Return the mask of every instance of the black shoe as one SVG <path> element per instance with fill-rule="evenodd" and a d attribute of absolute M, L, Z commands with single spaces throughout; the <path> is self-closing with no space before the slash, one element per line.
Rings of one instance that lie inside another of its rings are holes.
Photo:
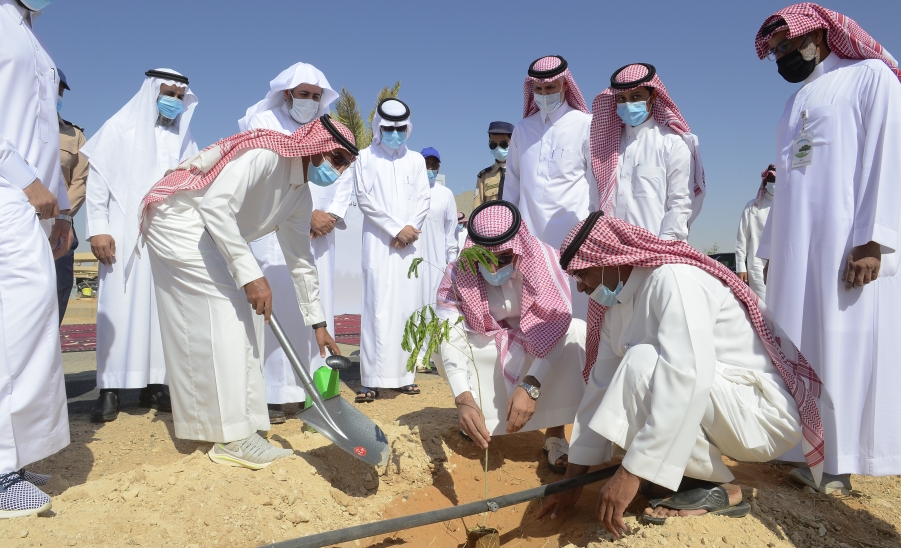
<path fill-rule="evenodd" d="M 270 424 L 281 424 L 286 422 L 286 415 L 281 404 L 267 404 Z"/>
<path fill-rule="evenodd" d="M 119 404 L 118 389 L 101 389 L 100 394 L 91 411 L 91 422 L 108 422 L 116 420 L 119 412 Z"/>
<path fill-rule="evenodd" d="M 172 409 L 170 396 L 165 385 L 159 384 L 150 384 L 139 392 L 139 407 L 155 409 L 161 412 L 167 412 L 171 413 Z"/>

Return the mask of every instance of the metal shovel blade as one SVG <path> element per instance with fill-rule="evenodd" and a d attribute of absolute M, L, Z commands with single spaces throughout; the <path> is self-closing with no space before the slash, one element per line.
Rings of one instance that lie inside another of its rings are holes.
<path fill-rule="evenodd" d="M 368 417 L 340 396 L 324 400 L 314 384 L 310 376 L 274 314 L 271 314 L 269 324 L 311 400 L 311 407 L 297 414 L 305 423 L 309 424 L 340 448 L 367 463 L 378 466 L 387 464 L 390 454 L 388 441 L 383 431 Z"/>

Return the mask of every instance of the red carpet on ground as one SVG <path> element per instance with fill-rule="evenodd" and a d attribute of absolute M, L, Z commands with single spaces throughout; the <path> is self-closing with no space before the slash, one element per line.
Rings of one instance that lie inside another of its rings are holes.
<path fill-rule="evenodd" d="M 60 327 L 60 339 L 62 352 L 75 352 L 92 351 L 96 350 L 96 324 L 79 324 L 77 325 L 64 325 Z"/>
<path fill-rule="evenodd" d="M 333 335 L 336 341 L 343 344 L 356 345 L 360 345 L 361 323 L 361 319 L 360 315 L 339 315 L 335 317 L 335 325 Z"/>
<path fill-rule="evenodd" d="M 78 325 L 65 325 L 60 327 L 61 352 L 79 352 L 96 350 L 96 324 L 80 324 Z M 361 322 L 360 315 L 340 315 L 335 317 L 335 325 L 332 333 L 336 341 L 343 344 L 354 345 L 360 345 Z"/>

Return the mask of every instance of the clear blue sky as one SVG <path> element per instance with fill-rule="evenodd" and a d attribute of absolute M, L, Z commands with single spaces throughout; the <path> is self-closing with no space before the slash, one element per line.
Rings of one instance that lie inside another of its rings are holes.
<path fill-rule="evenodd" d="M 367 114 L 379 89 L 401 79 L 401 98 L 411 106 L 414 126 L 409 145 L 417 150 L 431 145 L 441 151 L 448 186 L 456 193 L 473 188 L 477 171 L 493 162 L 487 150 L 487 124 L 493 120 L 520 121 L 522 113 L 522 83 L 530 61 L 548 54 L 564 55 L 588 103 L 605 88 L 614 69 L 631 62 L 652 63 L 700 141 L 709 193 L 690 240 L 699 249 L 718 241 L 722 250 L 732 250 L 741 207 L 755 194 L 761 169 L 773 160 L 775 127 L 787 98 L 796 88 L 779 77 L 774 63 L 757 60 L 753 47 L 754 32 L 768 15 L 786 5 L 785 0 L 723 1 L 716 2 L 659 0 L 617 3 L 596 1 L 320 2 L 273 0 L 269 2 L 57 0 L 36 20 L 36 30 L 59 67 L 67 74 L 72 90 L 66 94 L 62 116 L 85 128 L 88 138 L 138 90 L 148 68 L 170 67 L 187 75 L 200 101 L 192 128 L 200 147 L 237 132 L 237 122 L 247 107 L 264 97 L 270 79 L 297 60 L 320 67 L 335 88 L 345 87 L 354 94 Z M 825 6 L 850 16 L 894 54 L 901 55 L 901 35 L 897 30 L 901 7 L 899 0 L 832 0 Z M 83 212 L 75 225 L 83 228 Z"/>

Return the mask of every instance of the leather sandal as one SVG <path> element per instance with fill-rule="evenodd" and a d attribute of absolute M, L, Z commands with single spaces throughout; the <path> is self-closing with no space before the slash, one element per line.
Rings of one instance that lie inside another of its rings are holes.
<path fill-rule="evenodd" d="M 660 507 L 676 510 L 706 510 L 710 514 L 736 518 L 744 517 L 750 513 L 751 507 L 748 503 L 742 500 L 736 505 L 730 507 L 728 494 L 725 489 L 717 485 L 707 488 L 697 488 L 682 492 L 678 492 L 668 499 L 656 499 L 649 502 L 649 506 L 653 509 Z M 648 524 L 663 525 L 667 517 L 657 517 L 644 514 L 641 519 Z"/>

